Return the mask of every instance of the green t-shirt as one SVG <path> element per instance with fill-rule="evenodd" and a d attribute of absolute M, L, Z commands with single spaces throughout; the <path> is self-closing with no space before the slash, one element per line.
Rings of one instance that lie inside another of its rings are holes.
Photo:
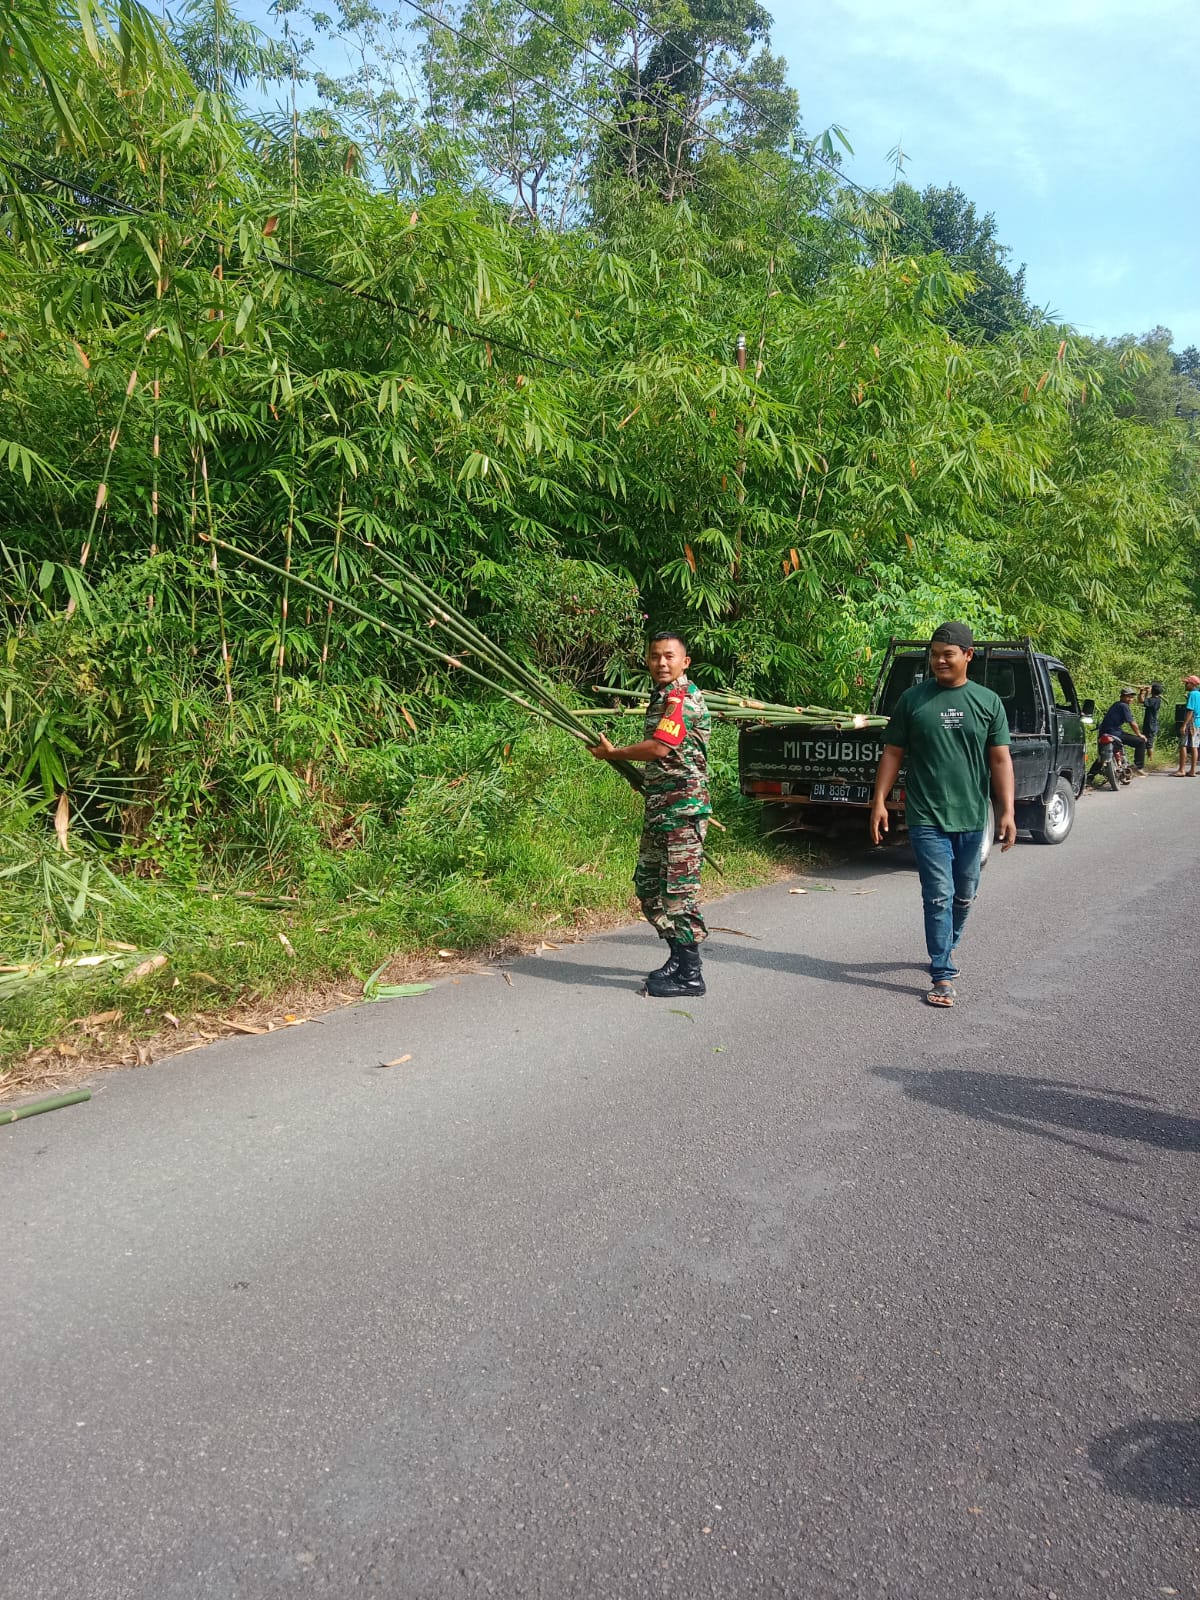
<path fill-rule="evenodd" d="M 905 749 L 906 819 L 909 825 L 937 826 L 948 832 L 969 832 L 985 828 L 990 790 L 989 747 L 1010 745 L 1009 727 L 1001 699 L 996 693 L 969 680 L 957 688 L 947 688 L 930 679 L 910 687 L 901 696 L 884 734 L 884 743 Z"/>

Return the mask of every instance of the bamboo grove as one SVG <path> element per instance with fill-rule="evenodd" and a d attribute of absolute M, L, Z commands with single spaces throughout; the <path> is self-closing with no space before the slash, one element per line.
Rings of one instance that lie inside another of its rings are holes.
<path fill-rule="evenodd" d="M 217 0 L 194 4 L 168 26 L 132 1 L 0 3 L 0 571 L 5 633 L 0 778 L 15 816 L 64 815 L 149 874 L 210 875 L 213 859 L 296 875 L 327 847 L 398 825 L 442 734 L 453 744 L 465 702 L 492 707 L 500 655 L 530 685 L 628 681 L 647 626 L 687 628 L 702 683 L 776 701 L 862 707 L 874 654 L 892 633 L 911 635 L 946 613 L 968 614 L 983 633 L 1026 632 L 1069 657 L 1102 694 L 1110 673 L 1161 675 L 1197 647 L 1195 453 L 1164 340 L 1089 341 L 1007 296 L 1002 317 L 982 309 L 987 276 L 936 249 L 893 195 L 864 196 L 839 178 L 836 135 L 805 138 L 757 6 L 718 6 L 679 32 L 681 7 L 414 7 L 404 96 L 394 71 L 323 80 L 295 43 L 303 12 L 266 40 Z M 474 631 L 476 679 L 424 648 L 439 600 Z"/>

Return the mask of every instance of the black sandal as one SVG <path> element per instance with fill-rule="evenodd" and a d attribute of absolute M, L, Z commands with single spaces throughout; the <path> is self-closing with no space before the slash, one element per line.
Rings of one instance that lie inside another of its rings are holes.
<path fill-rule="evenodd" d="M 949 981 L 943 980 L 934 983 L 926 996 L 926 1003 L 937 1008 L 950 1008 L 954 1006 L 956 998 L 956 991 Z"/>

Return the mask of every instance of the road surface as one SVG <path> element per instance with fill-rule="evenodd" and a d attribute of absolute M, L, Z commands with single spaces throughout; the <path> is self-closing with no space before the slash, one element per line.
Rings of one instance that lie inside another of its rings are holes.
<path fill-rule="evenodd" d="M 946 1014 L 921 1005 L 920 902 L 910 859 L 866 860 L 718 903 L 707 953 L 708 997 L 685 1005 L 638 999 L 634 982 L 659 955 L 636 927 L 542 956 L 411 999 L 350 1009 L 308 1028 L 217 1045 L 149 1070 L 100 1076 L 91 1103 L 2 1130 L 4 1424 L 0 1591 L 7 1600 L 273 1600 L 277 1597 L 737 1600 L 752 1596 L 1099 1600 L 1198 1593 L 1197 1219 L 1200 785 L 1155 776 L 1120 794 L 1086 796 L 1068 843 L 993 856 L 962 950 L 961 1004 Z"/>

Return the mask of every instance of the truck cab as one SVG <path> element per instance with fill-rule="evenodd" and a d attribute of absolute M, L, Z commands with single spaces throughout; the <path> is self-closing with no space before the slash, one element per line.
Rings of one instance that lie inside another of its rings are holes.
<path fill-rule="evenodd" d="M 871 726 L 866 716 L 849 714 L 825 724 L 744 728 L 739 737 L 739 773 L 742 793 L 789 809 L 796 823 L 810 831 L 829 831 L 869 809 L 875 769 L 883 748 L 884 718 L 890 716 L 903 691 L 928 676 L 928 642 L 892 640 L 884 659 L 870 707 Z M 1067 666 L 1056 658 L 1033 650 L 1030 640 L 1012 642 L 990 641 L 977 644 L 969 669 L 970 678 L 999 694 L 1009 723 L 1015 783 L 1017 826 L 1039 842 L 1060 843 L 1070 831 L 1086 772 L 1084 715 L 1092 708 L 1081 706 Z M 904 826 L 904 769 L 887 803 L 897 823 Z"/>

